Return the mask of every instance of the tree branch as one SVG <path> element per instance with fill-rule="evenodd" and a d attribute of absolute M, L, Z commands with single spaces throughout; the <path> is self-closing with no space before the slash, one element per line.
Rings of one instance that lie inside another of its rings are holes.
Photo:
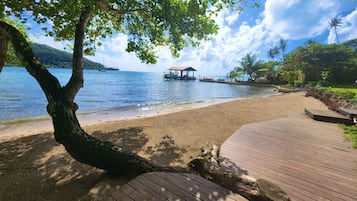
<path fill-rule="evenodd" d="M 5 36 L 0 33 L 0 74 L 5 63 L 7 50 L 8 50 L 8 41 L 6 37 L 7 36 Z"/>
<path fill-rule="evenodd" d="M 80 19 L 77 25 L 76 26 L 75 39 L 74 44 L 72 70 L 72 75 L 68 83 L 64 88 L 66 96 L 70 99 L 69 100 L 73 101 L 80 88 L 83 87 L 83 61 L 82 63 L 83 57 L 83 46 L 85 35 L 85 30 L 88 23 L 92 16 L 92 12 L 88 6 L 82 13 L 80 17 Z"/>
<path fill-rule="evenodd" d="M 6 23 L 7 22 L 0 21 L 0 35 L 6 38 L 5 39 L 11 42 L 15 50 L 17 56 L 25 67 L 28 72 L 35 78 L 40 85 L 45 94 L 48 101 L 50 102 L 55 95 L 56 97 L 56 92 L 61 89 L 60 84 L 56 77 L 51 74 L 38 59 L 33 52 L 29 44 L 21 33 L 14 27 Z"/>
<path fill-rule="evenodd" d="M 143 9 L 134 9 L 122 10 L 118 10 L 111 7 L 108 3 L 103 0 L 99 0 L 98 2 L 98 6 L 105 11 L 111 12 L 112 13 L 116 15 L 124 15 L 124 14 L 133 12 L 137 12 L 146 11 Z"/>

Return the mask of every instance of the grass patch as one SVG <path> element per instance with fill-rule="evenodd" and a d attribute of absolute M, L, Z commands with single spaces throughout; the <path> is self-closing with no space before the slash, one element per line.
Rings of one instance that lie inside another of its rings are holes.
<path fill-rule="evenodd" d="M 351 99 L 355 101 L 357 101 L 357 87 L 355 86 L 332 86 L 334 87 L 329 87 L 325 89 L 329 92 L 332 92 L 336 94 L 338 96 L 342 98 Z"/>
<path fill-rule="evenodd" d="M 338 126 L 343 129 L 345 136 L 345 137 L 347 140 L 352 142 L 352 146 L 353 148 L 357 148 L 357 126 L 350 126 L 341 124 Z"/>

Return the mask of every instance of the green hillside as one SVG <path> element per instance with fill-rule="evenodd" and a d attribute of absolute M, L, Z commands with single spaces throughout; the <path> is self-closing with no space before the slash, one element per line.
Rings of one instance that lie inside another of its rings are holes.
<path fill-rule="evenodd" d="M 72 54 L 64 51 L 59 50 L 43 44 L 33 43 L 31 46 L 35 54 L 44 65 L 49 68 L 71 68 L 72 64 Z M 15 55 L 14 49 L 10 46 L 7 56 L 5 65 L 10 66 L 22 66 L 21 62 L 19 60 Z M 103 65 L 99 63 L 93 62 L 85 58 L 83 60 L 83 65 L 84 69 L 103 69 L 104 67 Z"/>
<path fill-rule="evenodd" d="M 55 68 L 71 68 L 72 62 L 72 54 L 64 51 L 59 50 L 43 44 L 33 43 L 31 46 L 35 54 L 39 59 L 46 67 Z M 83 65 L 84 69 L 97 69 L 105 67 L 103 65 L 99 63 L 93 62 L 85 58 L 83 60 Z"/>

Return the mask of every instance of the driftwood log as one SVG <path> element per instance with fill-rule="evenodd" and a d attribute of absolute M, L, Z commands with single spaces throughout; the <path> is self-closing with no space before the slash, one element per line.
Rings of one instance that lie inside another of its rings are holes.
<path fill-rule="evenodd" d="M 232 171 L 226 169 L 220 166 L 216 163 L 202 158 L 203 159 L 194 159 L 189 163 L 189 167 L 193 173 L 195 173 L 201 176 L 237 193 L 250 200 L 259 201 L 286 201 L 290 200 L 289 196 L 279 187 L 275 184 L 266 180 L 262 179 L 256 179 L 250 176 L 242 174 L 238 174 Z"/>

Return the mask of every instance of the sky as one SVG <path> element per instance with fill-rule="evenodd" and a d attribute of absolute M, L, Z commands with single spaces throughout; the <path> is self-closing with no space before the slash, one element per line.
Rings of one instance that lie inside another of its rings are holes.
<path fill-rule="evenodd" d="M 136 58 L 135 54 L 125 52 L 126 44 L 126 36 L 121 34 L 112 37 L 103 41 L 103 45 L 96 50 L 95 56 L 86 57 L 89 59 L 103 64 L 108 67 L 120 68 L 121 70 L 151 72 L 163 72 L 168 68 L 172 66 L 192 66 L 198 70 L 198 74 L 202 76 L 217 75 L 224 75 L 231 71 L 234 67 L 239 66 L 239 62 L 243 56 L 249 53 L 255 54 L 259 59 L 268 60 L 267 53 L 268 49 L 278 45 L 279 40 L 283 39 L 287 41 L 287 50 L 288 52 L 305 43 L 310 39 L 325 44 L 336 43 L 335 32 L 330 28 L 328 23 L 333 17 L 337 16 L 341 18 L 343 23 L 337 30 L 338 35 L 340 42 L 357 38 L 357 0 L 258 0 L 260 7 L 256 8 L 244 7 L 243 11 L 239 13 L 235 11 L 227 10 L 223 10 L 215 19 L 220 28 L 218 34 L 213 36 L 212 40 L 208 41 L 203 41 L 200 46 L 195 48 L 189 47 L 182 50 L 179 58 L 172 57 L 170 52 L 167 47 L 158 47 L 157 50 L 158 59 L 157 64 L 145 64 Z M 40 36 L 29 31 L 31 41 L 48 45 L 63 50 L 66 46 L 66 42 L 55 42 L 52 37 Z"/>

